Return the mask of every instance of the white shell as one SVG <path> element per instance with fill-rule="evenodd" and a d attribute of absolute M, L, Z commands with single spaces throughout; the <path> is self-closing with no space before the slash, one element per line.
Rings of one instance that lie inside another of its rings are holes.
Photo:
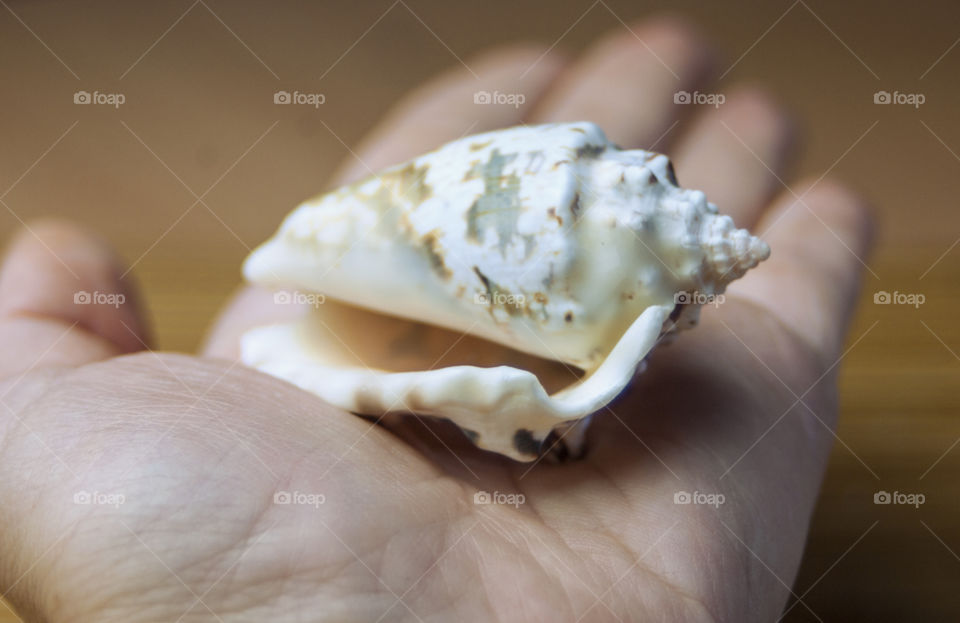
<path fill-rule="evenodd" d="M 277 234 L 248 257 L 243 273 L 253 283 L 321 292 L 328 300 L 299 323 L 256 328 L 242 337 L 243 362 L 291 382 L 344 409 L 368 415 L 408 412 L 448 418 L 465 430 L 478 445 L 525 461 L 535 458 L 541 442 L 558 424 L 578 420 L 603 408 L 624 389 L 663 331 L 695 325 L 699 304 L 770 254 L 767 245 L 719 214 L 702 192 L 678 188 L 668 157 L 640 150 L 619 150 L 590 122 L 510 128 L 457 140 L 412 161 L 304 203 L 287 217 Z M 329 299 L 366 309 L 470 335 L 478 364 L 415 370 L 388 366 L 398 353 L 373 347 L 366 358 L 350 352 L 353 340 L 398 340 L 413 324 L 355 311 Z M 584 376 L 550 395 L 531 371 L 489 361 L 491 351 L 508 359 L 522 359 L 475 337 L 579 369 Z"/>

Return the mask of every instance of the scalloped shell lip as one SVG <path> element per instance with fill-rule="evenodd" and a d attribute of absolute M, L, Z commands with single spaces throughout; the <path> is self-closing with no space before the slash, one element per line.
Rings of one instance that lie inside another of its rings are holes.
<path fill-rule="evenodd" d="M 245 364 L 289 382 L 346 411 L 375 416 L 390 413 L 413 413 L 452 419 L 461 429 L 472 431 L 471 438 L 479 447 L 501 453 L 523 462 L 537 458 L 517 443 L 519 430 L 548 431 L 561 423 L 584 418 L 604 408 L 628 386 L 638 365 L 655 345 L 672 311 L 673 306 L 651 306 L 638 317 L 600 366 L 579 381 L 551 395 L 533 373 L 510 366 L 484 367 L 461 365 L 414 372 L 397 372 L 340 363 L 310 350 L 297 336 L 297 323 L 262 326 L 249 331 L 241 339 L 242 360 Z"/>

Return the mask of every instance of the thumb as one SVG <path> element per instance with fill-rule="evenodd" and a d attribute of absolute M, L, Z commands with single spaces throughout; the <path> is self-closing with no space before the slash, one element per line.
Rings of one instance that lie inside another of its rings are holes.
<path fill-rule="evenodd" d="M 14 236 L 0 271 L 0 378 L 22 375 L 31 370 L 47 366 L 77 365 L 143 349 L 148 339 L 146 325 L 138 308 L 136 294 L 131 284 L 121 276 L 119 260 L 102 241 L 72 223 L 50 220 L 27 226 Z"/>

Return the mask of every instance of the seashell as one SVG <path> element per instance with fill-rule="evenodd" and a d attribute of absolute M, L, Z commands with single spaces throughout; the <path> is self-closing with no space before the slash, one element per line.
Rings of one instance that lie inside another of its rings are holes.
<path fill-rule="evenodd" d="M 276 288 L 294 288 L 322 294 L 326 301 L 295 322 L 254 328 L 242 337 L 242 359 L 246 364 L 290 382 L 343 409 L 369 416 L 408 413 L 446 418 L 458 425 L 478 446 L 527 462 L 548 451 L 556 455 L 579 455 L 588 418 L 608 405 L 628 384 L 660 338 L 696 324 L 700 305 L 769 255 L 769 246 L 719 213 L 702 192 L 679 188 L 667 156 L 641 150 L 623 150 L 610 143 L 596 124 L 581 122 L 509 128 L 456 140 L 432 152 L 301 204 L 285 219 L 277 233 L 248 257 L 243 270 L 248 281 Z"/>

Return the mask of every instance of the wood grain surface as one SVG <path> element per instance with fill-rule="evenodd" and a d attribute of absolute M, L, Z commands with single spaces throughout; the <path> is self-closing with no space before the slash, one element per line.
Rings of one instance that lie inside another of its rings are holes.
<path fill-rule="evenodd" d="M 960 474 L 960 323 L 960 244 L 960 126 L 957 122 L 960 62 L 960 7 L 955 3 L 923 3 L 908 11 L 902 2 L 786 0 L 748 2 L 508 1 L 246 2 L 163 0 L 155 2 L 9 2 L 0 9 L 0 75 L 4 95 L 0 118 L 0 236 L 5 239 L 24 221 L 45 216 L 69 216 L 100 232 L 114 244 L 143 285 L 159 349 L 193 351 L 221 304 L 239 282 L 239 264 L 249 249 L 271 233 L 286 210 L 323 187 L 327 176 L 380 116 L 411 86 L 500 41 L 535 40 L 574 55 L 600 34 L 666 9 L 692 19 L 724 52 L 718 63 L 727 73 L 714 90 L 721 93 L 741 83 L 765 84 L 804 124 L 803 153 L 792 176 L 829 174 L 848 180 L 873 199 L 882 225 L 842 367 L 840 428 L 794 593 L 807 605 L 790 609 L 785 621 L 960 620 L 960 528 L 956 484 Z M 272 94 L 280 89 L 323 92 L 327 99 L 320 108 L 273 105 Z M 122 107 L 74 105 L 74 92 L 124 93 Z M 923 493 L 921 507 L 873 504 L 876 491 Z M 921 106 L 874 104 L 877 91 L 924 94 Z M 923 294 L 921 306 L 874 304 L 877 291 Z M 18 619 L 0 606 L 0 623 Z"/>

